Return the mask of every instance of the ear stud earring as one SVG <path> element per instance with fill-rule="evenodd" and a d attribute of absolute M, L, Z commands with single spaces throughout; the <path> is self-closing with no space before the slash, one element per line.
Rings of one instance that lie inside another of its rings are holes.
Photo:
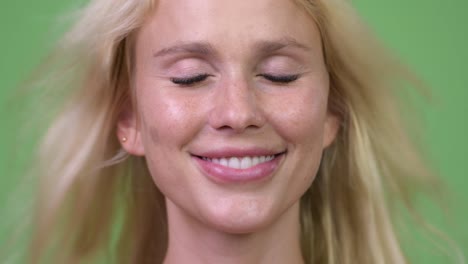
<path fill-rule="evenodd" d="M 128 141 L 127 140 L 127 138 L 126 137 L 122 137 L 121 141 L 124 142 Z"/>

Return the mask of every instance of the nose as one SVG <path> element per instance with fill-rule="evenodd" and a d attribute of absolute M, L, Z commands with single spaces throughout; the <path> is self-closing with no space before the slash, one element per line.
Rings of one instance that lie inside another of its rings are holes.
<path fill-rule="evenodd" d="M 212 107 L 209 116 L 209 123 L 212 128 L 219 130 L 230 131 L 236 133 L 241 133 L 247 130 L 254 130 L 262 127 L 265 123 L 265 119 L 259 99 L 254 88 L 249 85 L 248 81 L 237 78 L 220 83 L 217 87 L 214 87 L 212 102 Z"/>

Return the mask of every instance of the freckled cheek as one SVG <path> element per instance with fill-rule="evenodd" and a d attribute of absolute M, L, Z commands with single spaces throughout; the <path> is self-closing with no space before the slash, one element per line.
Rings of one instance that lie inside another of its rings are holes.
<path fill-rule="evenodd" d="M 317 95 L 316 97 L 310 96 L 296 96 L 292 98 L 284 99 L 277 102 L 276 106 L 269 111 L 269 118 L 276 131 L 278 131 L 288 142 L 298 143 L 311 140 L 312 139 L 321 139 L 321 135 L 323 132 L 324 123 L 326 114 L 326 104 L 321 96 Z"/>
<path fill-rule="evenodd" d="M 200 123 L 200 115 L 196 110 L 196 105 L 194 100 L 186 99 L 166 94 L 159 94 L 145 97 L 142 103 L 143 122 L 145 142 L 155 144 L 159 146 L 163 146 L 167 145 L 170 147 L 186 144 L 196 132 L 196 128 Z"/>

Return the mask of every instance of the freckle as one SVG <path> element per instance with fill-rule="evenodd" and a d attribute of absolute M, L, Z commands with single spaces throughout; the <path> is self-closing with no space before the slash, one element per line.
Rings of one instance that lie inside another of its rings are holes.
<path fill-rule="evenodd" d="M 157 127 L 153 125 L 152 124 L 149 128 L 150 137 L 153 142 L 154 143 L 158 143 L 160 138 L 159 136 Z"/>
<path fill-rule="evenodd" d="M 199 104 L 199 102 L 198 101 L 194 99 L 191 99 L 186 101 L 184 107 L 188 110 L 192 110 L 196 109 Z"/>

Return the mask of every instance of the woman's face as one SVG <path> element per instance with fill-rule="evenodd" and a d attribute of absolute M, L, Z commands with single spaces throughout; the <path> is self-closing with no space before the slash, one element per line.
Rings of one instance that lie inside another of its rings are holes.
<path fill-rule="evenodd" d="M 173 212 L 225 232 L 238 233 L 252 232 L 271 224 L 295 205 L 312 182 L 318 169 L 323 149 L 333 141 L 337 128 L 337 120 L 327 112 L 329 80 L 323 57 L 320 35 L 314 21 L 291 0 L 264 0 L 244 1 L 222 0 L 161 0 L 151 17 L 137 35 L 135 69 L 136 111 L 119 120 L 119 136 L 129 138 L 122 146 L 131 154 L 144 155 L 155 183 L 165 196 L 169 212 Z"/>

